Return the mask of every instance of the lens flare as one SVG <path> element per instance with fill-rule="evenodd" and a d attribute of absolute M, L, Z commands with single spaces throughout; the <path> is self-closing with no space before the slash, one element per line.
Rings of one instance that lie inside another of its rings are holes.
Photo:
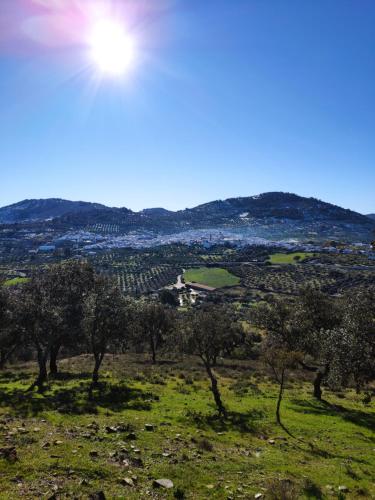
<path fill-rule="evenodd" d="M 127 73 L 135 59 L 135 51 L 134 40 L 121 24 L 112 20 L 104 20 L 96 23 L 93 27 L 89 41 L 91 51 L 92 59 L 102 73 L 112 76 L 120 76 Z"/>

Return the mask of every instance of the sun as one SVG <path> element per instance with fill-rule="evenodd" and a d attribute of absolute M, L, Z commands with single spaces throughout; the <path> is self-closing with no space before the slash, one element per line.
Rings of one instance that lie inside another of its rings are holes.
<path fill-rule="evenodd" d="M 121 24 L 113 20 L 102 20 L 93 25 L 89 41 L 91 51 L 91 57 L 95 64 L 102 73 L 111 76 L 120 76 L 126 74 L 129 70 L 135 58 L 135 51 L 134 40 Z"/>

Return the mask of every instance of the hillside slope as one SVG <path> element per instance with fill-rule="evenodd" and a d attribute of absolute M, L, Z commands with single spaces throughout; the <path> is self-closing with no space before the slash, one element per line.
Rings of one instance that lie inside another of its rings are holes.
<path fill-rule="evenodd" d="M 0 208 L 0 223 L 10 223 L 37 220 L 45 220 L 62 216 L 69 213 L 83 213 L 95 209 L 107 209 L 104 205 L 93 203 L 78 201 L 72 201 L 56 198 L 51 198 L 47 199 L 29 199 L 7 206 Z"/>
<path fill-rule="evenodd" d="M 149 231 L 168 234 L 189 230 L 235 230 L 251 236 L 258 236 L 274 240 L 287 239 L 327 239 L 331 238 L 358 241 L 374 239 L 375 221 L 369 217 L 314 198 L 308 198 L 289 193 L 271 192 L 254 196 L 233 198 L 214 201 L 191 208 L 175 212 L 160 208 L 145 209 L 139 212 L 134 212 L 126 208 L 113 208 L 94 203 L 76 202 L 58 199 L 36 200 L 28 200 L 0 209 L 0 223 L 9 224 L 17 222 L 47 224 L 52 228 L 62 230 L 74 230 L 85 229 L 99 225 L 115 225 L 120 233 L 126 233 L 130 231 Z"/>

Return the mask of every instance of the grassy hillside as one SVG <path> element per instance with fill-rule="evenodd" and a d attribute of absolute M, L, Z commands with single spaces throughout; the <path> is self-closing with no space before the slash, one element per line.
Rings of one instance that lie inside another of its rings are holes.
<path fill-rule="evenodd" d="M 76 495 L 84 498 L 102 490 L 108 498 L 176 498 L 203 499 L 252 498 L 260 492 L 264 498 L 282 498 L 282 492 L 287 491 L 285 498 L 371 498 L 375 496 L 374 407 L 364 405 L 353 390 L 344 394 L 325 392 L 327 402 L 317 403 L 310 395 L 311 387 L 298 373 L 287 388 L 282 410 L 284 423 L 291 435 L 276 425 L 274 416 L 277 388 L 262 371 L 261 366 L 232 361 L 217 368 L 224 399 L 230 412 L 228 421 L 222 422 L 216 418 L 205 374 L 197 360 L 188 358 L 183 362 L 169 362 L 153 367 L 143 358 L 126 356 L 107 357 L 103 371 L 105 376 L 100 393 L 96 392 L 92 401 L 87 398 L 88 374 L 92 361 L 89 355 L 62 362 L 63 376 L 52 383 L 44 396 L 25 392 L 32 379 L 28 364 L 0 375 L 0 435 L 2 446 L 14 446 L 19 460 L 0 459 L 0 498 L 65 498 Z M 166 477 L 174 482 L 171 490 L 155 489 L 153 480 Z M 348 492 L 339 496 L 339 486 Z"/>
<path fill-rule="evenodd" d="M 185 282 L 193 282 L 203 284 L 214 288 L 218 288 L 228 286 L 234 286 L 240 284 L 240 279 L 229 272 L 225 269 L 219 268 L 211 268 L 201 267 L 187 270 L 184 274 Z"/>

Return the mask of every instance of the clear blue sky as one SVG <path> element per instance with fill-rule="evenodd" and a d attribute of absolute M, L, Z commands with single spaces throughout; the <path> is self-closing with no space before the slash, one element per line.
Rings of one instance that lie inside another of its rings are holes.
<path fill-rule="evenodd" d="M 116 79 L 105 77 L 95 86 L 93 82 L 98 78 L 86 64 L 87 54 L 80 43 L 68 34 L 60 44 L 47 43 L 62 16 L 61 3 L 74 4 L 73 0 L 50 0 L 48 9 L 42 5 L 45 0 L 1 0 L 0 19 L 10 28 L 0 36 L 0 206 L 28 198 L 56 197 L 99 202 L 114 206 L 125 206 L 135 210 L 155 206 L 178 209 L 221 198 L 251 195 L 268 191 L 287 191 L 320 198 L 364 213 L 375 212 L 375 0 L 148 0 L 155 8 L 132 16 L 131 27 L 138 44 L 137 64 L 128 76 Z M 39 19 L 37 34 L 47 32 L 41 40 L 31 37 L 29 27 L 34 16 Z M 25 5 L 35 2 L 34 9 Z"/>

